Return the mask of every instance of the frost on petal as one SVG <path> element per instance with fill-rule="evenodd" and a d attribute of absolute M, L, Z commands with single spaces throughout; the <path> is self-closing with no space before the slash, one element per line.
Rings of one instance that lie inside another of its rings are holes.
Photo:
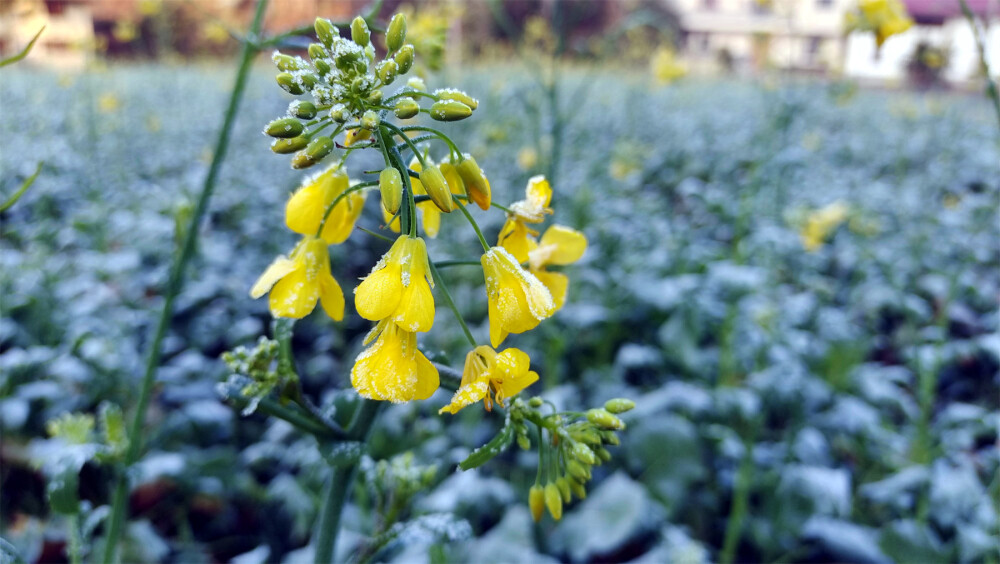
<path fill-rule="evenodd" d="M 250 291 L 250 296 L 254 299 L 259 298 L 269 291 L 277 281 L 284 277 L 295 269 L 295 262 L 283 256 L 278 256 L 266 269 L 252 287 Z"/>
<path fill-rule="evenodd" d="M 307 280 L 307 270 L 298 263 L 296 269 L 277 282 L 271 290 L 269 298 L 269 306 L 273 316 L 278 317 L 301 318 L 309 314 L 314 308 L 319 297 L 319 285 L 314 281 Z"/>
<path fill-rule="evenodd" d="M 319 280 L 320 296 L 320 302 L 326 314 L 336 321 L 341 321 L 343 318 L 345 303 L 344 295 L 340 286 L 334 277 L 328 273 L 321 273 Z"/>
<path fill-rule="evenodd" d="M 532 273 L 545 285 L 552 297 L 557 312 L 565 303 L 569 280 L 567 276 L 558 272 L 536 271 Z"/>
<path fill-rule="evenodd" d="M 502 228 L 498 237 L 499 244 L 505 249 L 520 263 L 528 261 L 528 254 L 530 250 L 529 235 L 527 227 L 522 223 L 513 218 L 508 218 Z"/>
<path fill-rule="evenodd" d="M 489 378 L 482 378 L 459 388 L 454 395 L 450 403 L 439 410 L 439 414 L 447 412 L 448 413 L 454 414 L 465 407 L 483 399 L 489 391 Z"/>
<path fill-rule="evenodd" d="M 373 272 L 361 282 L 355 291 L 355 306 L 359 314 L 366 319 L 376 321 L 389 317 L 396 311 L 403 293 L 403 286 L 401 280 L 401 268 L 398 263 L 388 262 L 384 268 Z"/>
<path fill-rule="evenodd" d="M 553 245 L 554 249 L 548 257 L 547 263 L 555 265 L 567 265 L 575 262 L 582 257 L 587 247 L 587 239 L 583 233 L 574 229 L 560 225 L 551 225 L 541 237 L 540 246 L 545 247 Z"/>
<path fill-rule="evenodd" d="M 427 282 L 423 278 L 415 279 L 411 278 L 409 285 L 403 289 L 393 320 L 402 330 L 410 332 L 425 332 L 430 330 L 433 326 L 435 311 L 433 296 Z"/>

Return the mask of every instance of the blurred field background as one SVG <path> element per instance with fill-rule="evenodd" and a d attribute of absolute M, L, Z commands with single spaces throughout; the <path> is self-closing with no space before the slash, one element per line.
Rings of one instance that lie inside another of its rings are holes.
<path fill-rule="evenodd" d="M 719 43 L 692 15 L 729 25 L 765 3 L 711 2 L 485 2 L 412 4 L 410 29 L 428 85 L 455 84 L 481 100 L 474 119 L 446 128 L 489 172 L 496 202 L 520 200 L 528 177 L 545 173 L 553 184 L 556 221 L 582 229 L 591 243 L 585 258 L 572 268 L 568 304 L 551 320 L 510 342 L 529 353 L 542 380 L 530 390 L 569 410 L 624 395 L 637 401 L 614 459 L 598 469 L 588 498 L 569 507 L 561 522 L 530 523 L 525 493 L 535 477 L 534 455 L 513 449 L 477 471 L 457 472 L 454 465 L 495 433 L 501 419 L 472 408 L 449 420 L 436 414 L 451 392 L 384 412 L 346 515 L 338 553 L 342 560 L 409 562 L 827 562 L 998 562 L 1000 379 L 1000 134 L 954 16 L 923 24 L 887 42 L 881 60 L 849 70 L 875 39 L 839 35 L 844 2 L 830 2 L 831 42 L 789 58 L 795 34 Z M 0 72 L 0 192 L 5 200 L 43 163 L 35 184 L 0 219 L 0 480 L 0 535 L 28 562 L 66 561 L 67 519 L 49 507 L 45 465 L 61 447 L 49 438 L 50 422 L 69 412 L 95 412 L 103 401 L 132 407 L 169 266 L 207 168 L 234 74 L 235 33 L 245 28 L 252 2 L 16 2 L 3 5 L 4 57 L 16 52 L 50 18 L 92 12 L 91 35 L 47 47 Z M 265 53 L 255 66 L 215 195 L 167 340 L 146 434 L 147 452 L 134 472 L 125 562 L 309 562 L 308 540 L 326 468 L 311 439 L 262 414 L 242 417 L 217 392 L 227 374 L 219 355 L 269 332 L 267 304 L 247 296 L 254 279 L 296 239 L 281 226 L 283 205 L 303 176 L 270 151 L 260 128 L 288 107 Z M 351 393 L 348 372 L 369 325 L 349 310 L 342 324 L 317 314 L 297 323 L 294 343 L 304 390 L 317 404 L 331 409 Z M 270 32 L 363 12 L 366 2 L 274 2 L 267 19 Z M 89 460 L 79 474 L 82 531 L 99 543 L 110 495 L 108 470 Z M 334 275 L 349 288 L 385 250 L 385 243 L 360 233 L 333 251 Z M 481 271 L 452 268 L 446 275 L 478 338 L 488 334 Z M 423 348 L 441 362 L 459 367 L 466 346 L 455 320 L 442 313 Z M 442 241 L 428 241 L 434 259 L 476 257 L 478 244 L 460 218 L 445 216 Z M 987 2 L 974 6 L 992 21 L 987 37 L 1000 46 L 1000 8 Z M 384 221 L 371 204 L 358 224 L 376 231 Z M 496 212 L 480 219 L 491 241 L 504 218 Z M 778 0 L 760 17 L 793 22 Z M 381 166 L 361 158 L 348 163 L 356 172 Z M 791 3 L 806 12 L 828 2 Z"/>

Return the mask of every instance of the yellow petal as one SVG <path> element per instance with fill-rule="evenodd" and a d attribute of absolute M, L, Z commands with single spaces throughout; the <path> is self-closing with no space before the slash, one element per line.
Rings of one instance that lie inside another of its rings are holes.
<path fill-rule="evenodd" d="M 327 315 L 336 321 L 341 321 L 343 318 L 345 303 L 344 295 L 340 286 L 333 276 L 328 273 L 322 273 L 320 276 L 320 303 Z"/>
<path fill-rule="evenodd" d="M 270 291 L 269 306 L 273 316 L 278 317 L 301 318 L 308 314 L 314 309 L 320 293 L 318 283 L 307 280 L 307 270 L 302 264 L 298 264 L 297 268 L 277 282 Z"/>
<path fill-rule="evenodd" d="M 552 225 L 543 234 L 539 243 L 539 247 L 555 246 L 555 250 L 549 255 L 547 263 L 557 265 L 567 265 L 575 262 L 582 257 L 587 247 L 587 239 L 583 233 L 574 229 L 560 225 Z"/>
<path fill-rule="evenodd" d="M 277 281 L 284 277 L 295 269 L 295 262 L 283 256 L 278 256 L 266 269 L 255 283 L 250 291 L 250 296 L 254 299 L 261 297 L 271 289 Z"/>
<path fill-rule="evenodd" d="M 496 300 L 490 299 L 488 303 L 488 310 L 490 330 L 490 339 L 492 347 L 498 347 L 505 339 L 508 334 L 503 327 L 503 319 L 499 305 Z"/>
<path fill-rule="evenodd" d="M 295 192 L 287 202 L 285 212 L 285 219 L 287 227 L 294 232 L 306 235 L 314 235 L 319 227 L 325 206 L 324 198 L 325 192 L 322 182 L 317 181 L 302 187 Z"/>
<path fill-rule="evenodd" d="M 499 244 L 513 255 L 519 263 L 527 262 L 529 258 L 528 254 L 530 249 L 529 236 L 527 227 L 519 221 L 513 218 L 508 218 L 502 228 L 498 237 Z"/>
<path fill-rule="evenodd" d="M 341 243 L 347 239 L 353 230 L 355 224 L 362 211 L 366 197 L 364 191 L 357 191 L 343 198 L 331 212 L 323 229 L 321 236 L 327 244 L 331 245 Z"/>
<path fill-rule="evenodd" d="M 440 228 L 441 211 L 432 202 L 417 204 L 421 211 L 421 222 L 425 235 L 430 238 L 436 238 Z M 429 203 L 431 205 L 425 205 Z"/>
<path fill-rule="evenodd" d="M 550 292 L 536 277 L 520 267 L 515 258 L 502 247 L 493 247 L 481 258 L 487 287 L 491 333 L 491 342 L 494 347 L 498 346 L 507 333 L 521 333 L 536 327 L 539 321 L 552 315 L 556 309 Z"/>
<path fill-rule="evenodd" d="M 429 398 L 439 388 L 439 373 L 437 369 L 423 354 L 418 351 L 416 355 L 417 381 L 413 393 L 412 399 L 421 400 Z"/>
<path fill-rule="evenodd" d="M 423 278 L 415 279 L 411 278 L 408 286 L 404 287 L 392 320 L 402 329 L 409 332 L 425 332 L 430 330 L 433 326 L 435 311 L 433 297 L 428 284 Z"/>
<path fill-rule="evenodd" d="M 454 165 L 448 162 L 443 162 L 439 167 L 449 187 L 450 193 L 457 195 L 466 195 L 466 188 L 457 170 Z"/>
<path fill-rule="evenodd" d="M 526 196 L 528 201 L 537 208 L 544 208 L 548 206 L 551 200 L 552 192 L 551 186 L 544 176 L 540 175 L 529 179 L 526 189 Z"/>
<path fill-rule="evenodd" d="M 374 271 L 359 284 L 355 290 L 355 306 L 360 316 L 368 320 L 377 321 L 393 315 L 399 305 L 404 289 L 401 279 L 401 267 L 397 262 L 387 261 L 383 256 L 384 267 Z"/>
<path fill-rule="evenodd" d="M 568 286 L 569 278 L 565 275 L 557 272 L 537 271 L 532 272 L 546 287 L 550 291 L 556 310 L 561 309 L 565 302 Z"/>
<path fill-rule="evenodd" d="M 447 412 L 454 414 L 465 407 L 483 399 L 488 392 L 489 388 L 488 378 L 484 378 L 464 385 L 457 390 L 449 404 L 439 410 L 439 414 Z"/>
<path fill-rule="evenodd" d="M 400 232 L 400 216 L 393 217 L 394 214 L 389 213 L 384 206 L 381 206 L 382 211 L 383 215 L 383 222 L 388 224 L 391 219 L 392 223 L 388 226 L 393 232 L 398 233 Z"/>

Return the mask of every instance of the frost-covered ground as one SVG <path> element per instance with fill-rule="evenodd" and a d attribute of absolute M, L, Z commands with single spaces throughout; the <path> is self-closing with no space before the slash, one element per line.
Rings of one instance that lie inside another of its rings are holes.
<path fill-rule="evenodd" d="M 518 68 L 480 68 L 455 79 L 482 102 L 473 119 L 446 127 L 484 165 L 499 203 L 519 199 L 529 176 L 547 171 L 551 146 L 562 146 L 554 172 L 556 221 L 581 228 L 591 241 L 586 258 L 571 268 L 570 302 L 554 319 L 508 342 L 527 351 L 543 379 L 530 390 L 571 409 L 626 395 L 638 403 L 613 461 L 597 469 L 589 498 L 570 507 L 561 522 L 533 528 L 524 503 L 535 473 L 535 459 L 514 450 L 476 471 L 454 473 L 454 463 L 491 436 L 501 418 L 470 408 L 454 419 L 435 415 L 450 393 L 389 410 L 380 422 L 339 548 L 357 549 L 378 521 L 369 502 L 436 463 L 437 469 L 377 559 L 402 561 L 713 560 L 720 559 L 728 523 L 745 515 L 730 544 L 738 560 L 997 561 L 1000 259 L 1000 155 L 995 122 L 983 100 L 969 96 L 863 92 L 848 101 L 824 84 L 793 84 L 776 89 L 726 82 L 690 82 L 667 88 L 601 71 L 570 71 L 559 84 L 560 111 L 567 117 L 558 138 L 551 137 L 552 109 L 535 79 Z M 8 69 L 0 86 L 0 193 L 7 196 L 43 161 L 42 173 L 24 198 L 0 218 L 0 424 L 2 428 L 2 535 L 31 560 L 63 551 L 65 520 L 48 512 L 42 475 L 34 469 L 47 421 L 67 411 L 92 411 L 104 400 L 131 406 L 178 232 L 204 177 L 232 77 L 228 67 L 128 67 L 75 77 Z M 169 338 L 132 503 L 132 559 L 184 562 L 246 554 L 243 562 L 304 559 L 325 466 L 310 439 L 259 415 L 241 418 L 218 398 L 215 385 L 226 376 L 219 355 L 268 331 L 266 304 L 249 300 L 248 289 L 262 269 L 296 240 L 282 225 L 283 202 L 301 176 L 270 152 L 260 127 L 284 111 L 288 101 L 261 65 L 250 87 Z M 368 324 L 348 310 L 344 324 L 316 315 L 297 325 L 295 343 L 305 389 L 320 404 L 336 405 Z M 333 252 L 334 273 L 347 292 L 386 248 L 386 243 L 359 232 Z M 487 335 L 481 271 L 455 267 L 445 273 L 478 338 Z M 815 252 L 806 252 L 798 232 L 812 211 L 840 200 L 848 215 Z M 477 259 L 478 242 L 460 217 L 446 217 L 432 258 Z M 462 334 L 442 307 L 433 331 L 421 344 L 455 367 L 464 356 Z M 78 489 L 96 528 L 109 495 L 107 472 L 86 465 Z M 375 230 L 382 223 L 372 197 L 360 224 Z M 481 215 L 490 238 L 503 216 Z M 351 171 L 380 166 L 360 159 Z"/>

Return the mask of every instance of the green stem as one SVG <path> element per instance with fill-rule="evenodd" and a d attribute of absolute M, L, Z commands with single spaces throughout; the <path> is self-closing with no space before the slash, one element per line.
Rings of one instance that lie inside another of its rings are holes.
<path fill-rule="evenodd" d="M 43 162 L 39 162 L 34 173 L 25 180 L 17 191 L 5 202 L 0 207 L 0 213 L 5 211 L 15 204 L 34 182 L 37 178 L 42 170 Z"/>
<path fill-rule="evenodd" d="M 986 56 L 985 43 L 974 15 L 968 5 L 966 0 L 960 0 L 962 11 L 972 28 L 978 52 L 981 69 L 987 84 L 987 92 L 993 103 L 994 108 L 998 121 L 1000 125 L 1000 94 L 996 83 L 992 78 Z"/>
<path fill-rule="evenodd" d="M 71 564 L 82 564 L 80 520 L 79 513 L 74 513 L 68 517 L 68 555 Z"/>
<path fill-rule="evenodd" d="M 390 238 L 378 233 L 365 228 L 361 226 L 357 226 L 358 230 L 393 244 L 394 240 Z"/>
<path fill-rule="evenodd" d="M 733 498 L 729 516 L 726 527 L 723 545 L 719 560 L 723 564 L 731 564 L 734 560 L 748 510 L 750 486 L 753 464 L 752 456 L 753 450 L 753 440 L 744 440 L 745 452 L 739 468 L 734 485 Z"/>
<path fill-rule="evenodd" d="M 379 181 L 366 181 L 352 186 L 337 196 L 325 210 L 319 227 L 314 237 L 320 237 L 330 214 L 335 207 L 345 198 L 351 194 L 365 188 L 378 185 Z"/>
<path fill-rule="evenodd" d="M 128 436 L 129 444 L 123 464 L 126 469 L 136 463 L 141 453 L 144 421 L 161 355 L 161 346 L 171 321 L 174 301 L 182 286 L 185 269 L 194 252 L 200 224 L 207 210 L 223 160 L 227 152 L 231 130 L 243 95 L 256 49 L 248 40 L 243 46 L 235 82 L 216 145 L 212 161 L 194 212 L 185 231 L 181 250 L 172 266 L 162 309 L 149 351 L 139 397 Z M 126 472 L 120 472 L 117 477 L 112 502 L 112 510 L 103 558 L 104 564 L 111 564 L 115 561 L 128 499 L 128 488 Z M 259 0 L 247 37 L 254 37 L 259 33 L 268 0 Z"/>
<path fill-rule="evenodd" d="M 403 181 L 403 197 L 406 202 L 406 207 L 399 210 L 401 225 L 400 233 L 408 233 L 411 237 L 416 236 L 416 205 L 414 201 L 414 196 L 407 166 L 403 162 L 402 157 L 391 141 L 391 135 L 386 132 L 387 128 L 379 127 L 377 132 L 379 139 L 380 148 L 385 151 L 394 166 L 400 174 Z"/>
<path fill-rule="evenodd" d="M 383 122 L 382 125 L 390 129 L 403 139 L 404 143 L 406 143 L 420 163 L 422 168 L 426 169 L 426 163 L 421 153 L 412 140 L 398 127 L 390 123 Z M 398 148 L 393 144 L 394 150 L 398 152 Z"/>
<path fill-rule="evenodd" d="M 424 131 L 436 135 L 448 144 L 451 150 L 461 157 L 461 153 L 458 149 L 456 144 L 445 134 L 433 128 L 425 126 L 406 126 L 399 129 L 404 132 L 413 131 Z"/>
<path fill-rule="evenodd" d="M 403 92 L 398 93 L 383 101 L 383 104 L 387 104 L 392 101 L 396 100 L 402 97 L 422 96 L 425 97 L 430 98 L 436 101 L 441 100 L 438 96 L 425 92 L 410 89 Z"/>
<path fill-rule="evenodd" d="M 429 261 L 431 272 L 435 281 L 436 286 L 440 289 L 446 303 L 453 312 L 471 346 L 475 348 L 477 344 L 469 328 L 463 318 L 454 302 L 450 293 L 443 279 L 437 269 L 436 265 L 433 261 Z"/>
<path fill-rule="evenodd" d="M 324 496 L 324 500 L 317 524 L 314 558 L 314 562 L 323 564 L 333 562 L 336 545 L 336 538 L 340 528 L 340 518 L 358 467 L 358 461 L 354 460 L 346 464 L 334 468 Z M 347 431 L 348 439 L 365 443 L 382 406 L 382 402 L 362 400 Z"/>
<path fill-rule="evenodd" d="M 437 261 L 432 264 L 437 267 L 445 268 L 453 266 L 465 265 L 472 266 L 481 266 L 481 262 L 477 260 L 448 260 L 444 261 Z"/>
<path fill-rule="evenodd" d="M 484 252 L 489 252 L 490 247 L 482 233 L 481 229 L 466 208 L 459 197 L 453 195 L 453 199 L 472 226 L 476 233 L 483 248 Z"/>

